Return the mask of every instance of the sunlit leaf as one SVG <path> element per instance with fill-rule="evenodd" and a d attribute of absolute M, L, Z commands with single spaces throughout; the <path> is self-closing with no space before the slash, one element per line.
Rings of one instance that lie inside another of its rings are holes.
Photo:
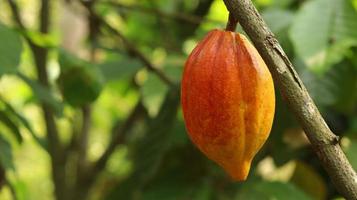
<path fill-rule="evenodd" d="M 15 191 L 14 190 L 16 197 L 16 199 L 19 200 L 24 200 L 28 199 L 29 194 L 29 190 L 28 192 L 26 185 L 23 181 L 19 180 L 17 180 L 7 183 L 12 185 L 10 186 L 13 187 Z"/>
<path fill-rule="evenodd" d="M 0 24 L 0 76 L 5 73 L 12 73 L 16 72 L 18 66 L 20 61 L 20 58 L 22 50 L 22 44 L 21 39 L 18 33 L 17 33 L 1 23 Z"/>
<path fill-rule="evenodd" d="M 34 31 L 30 30 L 32 31 L 27 31 L 25 32 L 26 36 L 30 38 L 33 43 L 41 47 L 48 48 L 58 47 L 59 42 L 57 37 L 56 39 L 54 35 L 46 34 L 36 31 Z"/>

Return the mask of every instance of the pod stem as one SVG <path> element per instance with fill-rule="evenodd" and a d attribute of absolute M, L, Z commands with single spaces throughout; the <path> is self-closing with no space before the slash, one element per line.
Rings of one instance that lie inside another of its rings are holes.
<path fill-rule="evenodd" d="M 226 27 L 226 31 L 230 31 L 235 32 L 236 27 L 238 22 L 239 21 L 235 19 L 233 15 L 234 14 L 229 13 L 229 15 Z"/>

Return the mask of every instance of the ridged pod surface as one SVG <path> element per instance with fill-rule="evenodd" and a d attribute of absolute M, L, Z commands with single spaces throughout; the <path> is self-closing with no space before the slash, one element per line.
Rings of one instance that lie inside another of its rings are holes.
<path fill-rule="evenodd" d="M 181 100 L 186 128 L 192 141 L 207 157 L 220 165 L 235 181 L 241 181 L 247 178 L 252 160 L 267 139 L 271 130 L 275 108 L 275 98 L 273 81 L 269 70 L 254 46 L 241 34 L 222 30 L 213 30 L 195 47 L 185 64 L 181 88 Z"/>

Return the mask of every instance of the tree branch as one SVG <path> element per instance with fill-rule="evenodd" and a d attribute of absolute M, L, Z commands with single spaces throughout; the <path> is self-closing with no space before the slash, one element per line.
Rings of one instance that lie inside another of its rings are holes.
<path fill-rule="evenodd" d="M 82 107 L 82 125 L 81 130 L 77 138 L 78 144 L 78 162 L 77 160 L 78 166 L 77 165 L 78 170 L 79 170 L 83 169 L 83 165 L 85 165 L 86 161 L 87 154 L 88 140 L 88 135 L 90 130 L 91 120 L 91 107 L 90 105 L 86 105 Z"/>
<path fill-rule="evenodd" d="M 37 70 L 39 82 L 46 87 L 49 87 L 48 77 L 46 68 L 48 51 L 44 48 L 37 45 L 32 42 L 31 39 L 24 35 L 25 38 L 29 44 L 33 54 Z M 46 124 L 47 131 L 52 140 L 57 147 L 58 143 L 58 135 L 56 126 L 54 121 L 53 112 L 50 106 L 42 102 L 42 106 L 44 113 Z M 40 26 L 39 28 L 42 33 L 48 33 L 49 8 L 49 3 L 47 0 L 43 0 L 41 9 L 40 14 Z M 14 0 L 8 0 L 13 16 L 14 20 L 21 29 L 26 30 L 26 28 L 23 23 L 19 14 L 19 9 Z"/>
<path fill-rule="evenodd" d="M 87 155 L 88 141 L 88 137 L 91 125 L 91 105 L 86 105 L 82 107 L 82 126 L 81 131 L 77 139 L 78 147 L 77 173 L 78 176 L 79 176 L 83 175 L 82 171 L 87 165 L 87 160 L 86 159 Z M 96 60 L 95 56 L 96 54 L 96 48 L 94 44 L 95 44 L 99 30 L 99 25 L 98 23 L 93 16 L 94 15 L 93 6 L 95 5 L 96 1 L 97 0 L 91 0 L 93 1 L 84 2 L 84 3 L 86 7 L 89 12 L 89 15 L 87 16 L 88 24 L 88 31 L 89 29 L 88 39 L 90 43 L 90 61 L 94 63 Z M 81 177 L 78 177 L 78 179 L 81 179 Z M 80 188 L 80 185 L 76 186 Z"/>
<path fill-rule="evenodd" d="M 52 174 L 55 186 L 55 194 L 58 200 L 65 199 L 65 176 L 64 161 L 61 144 L 59 139 L 57 126 L 55 120 L 54 114 L 51 106 L 43 102 L 42 101 L 41 106 L 43 111 L 47 134 L 47 138 L 49 143 L 49 151 L 51 158 Z M 24 39 L 25 38 L 29 45 L 33 54 L 38 77 L 39 82 L 45 87 L 50 87 L 49 84 L 47 68 L 48 51 L 46 48 L 39 46 L 32 42 L 30 38 L 23 32 Z M 49 33 L 50 9 L 50 0 L 41 0 L 41 6 L 39 16 L 39 31 L 45 34 Z M 22 21 L 17 4 L 12 0 L 8 0 L 13 16 L 14 20 L 20 28 L 24 31 L 26 31 L 26 27 Z"/>
<path fill-rule="evenodd" d="M 19 12 L 18 7 L 14 0 L 7 0 L 9 5 L 12 12 L 13 18 L 14 20 L 18 25 L 21 29 L 24 29 L 25 27 L 23 23 L 22 22 Z"/>
<path fill-rule="evenodd" d="M 228 9 L 239 22 L 254 44 L 266 63 L 273 76 L 274 80 L 278 85 L 286 102 L 288 103 L 289 108 L 293 111 L 304 130 L 312 145 L 315 152 L 334 183 L 338 191 L 347 199 L 357 199 L 357 177 L 356 173 L 351 166 L 338 143 L 338 137 L 333 134 L 322 117 L 294 68 L 272 32 L 267 26 L 250 0 L 224 0 Z"/>

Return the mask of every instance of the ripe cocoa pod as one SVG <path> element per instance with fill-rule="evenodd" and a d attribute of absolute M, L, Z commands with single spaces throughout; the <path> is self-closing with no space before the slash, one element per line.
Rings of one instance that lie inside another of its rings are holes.
<path fill-rule="evenodd" d="M 235 181 L 242 181 L 247 178 L 252 160 L 267 139 L 271 130 L 275 108 L 275 98 L 273 81 L 270 73 L 262 58 L 252 44 L 242 34 L 221 30 L 213 30 L 197 45 L 190 55 L 185 65 L 182 81 L 181 92 L 181 101 L 186 128 L 193 143 L 210 159 L 219 164 Z"/>

